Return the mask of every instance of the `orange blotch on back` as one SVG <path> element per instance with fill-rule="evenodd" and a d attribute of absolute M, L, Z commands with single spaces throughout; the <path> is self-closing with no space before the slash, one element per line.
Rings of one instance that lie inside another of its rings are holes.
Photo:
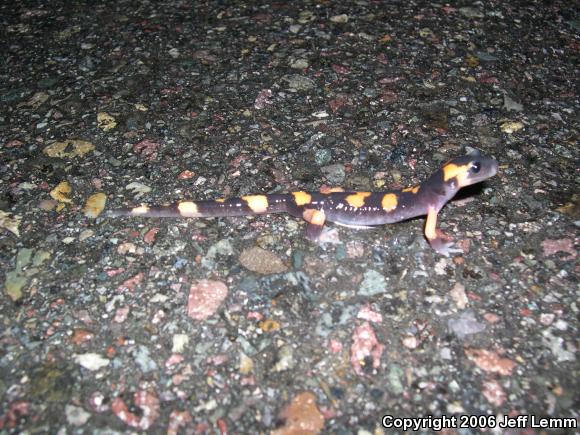
<path fill-rule="evenodd" d="M 322 210 L 310 209 L 308 209 L 303 211 L 303 219 L 308 222 L 312 224 L 321 226 L 324 225 L 326 219 L 324 211 Z"/>
<path fill-rule="evenodd" d="M 414 194 L 417 194 L 418 190 L 419 192 L 420 187 L 418 184 L 417 186 L 411 187 L 406 188 L 402 189 L 402 192 L 410 192 Z"/>
<path fill-rule="evenodd" d="M 389 193 L 384 195 L 381 201 L 381 205 L 384 211 L 390 212 L 396 209 L 398 204 L 398 200 L 397 195 L 393 193 Z"/>
<path fill-rule="evenodd" d="M 345 197 L 345 200 L 349 206 L 356 208 L 362 207 L 363 206 L 365 202 L 365 198 L 369 197 L 372 194 L 369 192 L 358 192 L 353 194 L 352 194 Z"/>
<path fill-rule="evenodd" d="M 263 195 L 250 195 L 246 196 L 241 197 L 247 204 L 250 209 L 255 213 L 263 213 L 267 211 L 268 207 L 268 200 L 267 196 Z"/>
<path fill-rule="evenodd" d="M 302 191 L 298 191 L 300 192 L 292 192 L 296 205 L 300 206 L 308 204 L 312 201 L 312 197 L 309 193 Z"/>
<path fill-rule="evenodd" d="M 141 205 L 143 206 L 133 208 L 131 211 L 131 214 L 136 215 L 142 215 L 148 213 L 150 209 L 148 206 L 145 205 Z"/>
<path fill-rule="evenodd" d="M 325 194 L 329 194 L 333 193 L 344 192 L 344 189 L 340 187 L 332 187 L 324 186 L 320 188 L 320 193 Z"/>
<path fill-rule="evenodd" d="M 180 202 L 178 205 L 178 209 L 181 216 L 188 217 L 195 217 L 199 216 L 198 208 L 196 203 L 189 201 L 185 202 Z"/>

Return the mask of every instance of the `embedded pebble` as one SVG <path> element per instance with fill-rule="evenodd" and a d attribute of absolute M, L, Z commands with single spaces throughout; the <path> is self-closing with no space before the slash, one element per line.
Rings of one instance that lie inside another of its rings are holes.
<path fill-rule="evenodd" d="M 474 313 L 470 310 L 466 310 L 468 311 L 464 311 L 458 316 L 450 318 L 447 322 L 448 328 L 456 335 L 461 339 L 462 339 L 470 335 L 476 334 L 485 330 L 486 327 L 485 324 L 477 320 Z"/>
<path fill-rule="evenodd" d="M 278 256 L 271 252 L 259 247 L 251 247 L 241 252 L 239 259 L 240 263 L 247 269 L 257 273 L 265 275 L 269 274 L 284 273 L 289 269 Z"/>
<path fill-rule="evenodd" d="M 343 183 L 345 179 L 346 175 L 345 168 L 344 170 L 344 165 L 340 164 L 335 164 L 322 167 L 321 170 L 330 185 L 339 185 Z"/>
<path fill-rule="evenodd" d="M 346 14 L 339 14 L 341 15 L 337 15 L 330 17 L 330 21 L 334 23 L 347 23 L 349 19 L 348 15 Z"/>
<path fill-rule="evenodd" d="M 188 299 L 187 312 L 188 316 L 195 320 L 204 320 L 215 314 L 228 294 L 228 289 L 224 282 L 212 280 L 200 280 L 193 283 L 190 288 Z"/>
<path fill-rule="evenodd" d="M 98 370 L 109 365 L 110 364 L 110 360 L 96 353 L 87 353 L 83 354 L 78 354 L 74 357 L 76 362 L 83 367 L 89 370 L 94 371 Z"/>
<path fill-rule="evenodd" d="M 364 296 L 372 296 L 386 292 L 387 286 L 385 277 L 377 271 L 370 269 L 372 270 L 368 270 L 364 273 L 363 280 L 360 285 L 358 290 L 358 294 Z"/>
<path fill-rule="evenodd" d="M 65 405 L 65 413 L 68 423 L 74 426 L 82 426 L 90 419 L 91 415 L 90 413 L 86 411 L 81 407 L 70 405 Z"/>

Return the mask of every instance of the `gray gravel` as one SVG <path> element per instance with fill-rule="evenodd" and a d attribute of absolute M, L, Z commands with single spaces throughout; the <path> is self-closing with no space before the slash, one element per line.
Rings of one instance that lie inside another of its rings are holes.
<path fill-rule="evenodd" d="M 0 280 L 0 433 L 185 433 L 360 434 L 403 433 L 381 424 L 403 424 L 399 417 L 425 417 L 422 434 L 449 416 L 449 433 L 476 433 L 486 426 L 494 433 L 542 433 L 531 423 L 561 426 L 552 433 L 572 433 L 578 418 L 578 234 L 580 202 L 578 191 L 578 9 L 569 1 L 442 3 L 413 1 L 295 2 L 102 1 L 3 2 L 0 6 Z M 321 245 L 304 238 L 304 224 L 286 215 L 198 220 L 105 218 L 101 210 L 128 205 L 334 187 L 370 191 L 414 185 L 451 158 L 472 147 L 500 160 L 499 175 L 460 194 L 441 214 L 441 228 L 456 239 L 466 254 L 445 259 L 431 249 L 423 237 L 421 219 L 366 231 L 330 226 Z M 516 429 L 498 428 L 509 416 Z"/>

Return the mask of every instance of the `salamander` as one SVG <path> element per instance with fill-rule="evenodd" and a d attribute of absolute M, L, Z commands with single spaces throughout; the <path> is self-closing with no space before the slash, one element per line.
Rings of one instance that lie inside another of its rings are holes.
<path fill-rule="evenodd" d="M 157 206 L 144 205 L 110 210 L 108 216 L 137 216 L 141 217 L 198 218 L 255 215 L 275 213 L 287 213 L 295 217 L 304 219 L 307 223 L 306 232 L 307 237 L 314 241 L 318 239 L 326 222 L 331 222 L 350 227 L 366 227 L 394 223 L 420 216 L 427 215 L 424 233 L 427 240 L 438 253 L 447 256 L 452 253 L 461 253 L 460 249 L 453 248 L 453 244 L 436 226 L 439 212 L 455 195 L 462 187 L 478 183 L 495 175 L 498 168 L 498 161 L 483 155 L 477 150 L 469 154 L 450 160 L 423 182 L 415 186 L 402 189 L 377 192 L 351 192 L 340 189 L 331 189 L 326 192 L 316 192 L 296 191 L 284 194 L 258 194 L 248 195 L 237 198 L 196 201 L 188 200 L 169 205 Z"/>

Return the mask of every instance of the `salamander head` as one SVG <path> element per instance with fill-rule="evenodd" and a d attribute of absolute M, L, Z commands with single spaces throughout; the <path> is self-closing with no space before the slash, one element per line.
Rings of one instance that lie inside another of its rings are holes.
<path fill-rule="evenodd" d="M 446 163 L 441 169 L 443 181 L 447 186 L 457 190 L 463 187 L 477 183 L 487 179 L 493 176 L 497 173 L 498 163 L 495 159 L 484 156 L 477 150 L 467 155 L 456 158 Z"/>

